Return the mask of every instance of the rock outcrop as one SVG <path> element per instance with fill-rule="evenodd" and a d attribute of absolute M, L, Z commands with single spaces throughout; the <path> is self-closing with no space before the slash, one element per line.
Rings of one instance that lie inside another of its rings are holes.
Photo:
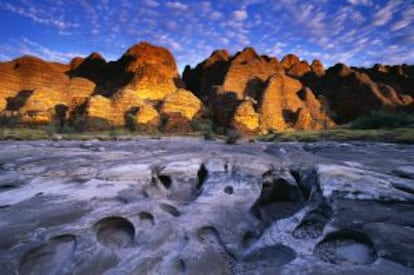
<path fill-rule="evenodd" d="M 308 109 L 308 103 L 300 98 L 298 92 L 304 88 L 303 83 L 291 77 L 299 78 L 312 70 L 308 63 L 293 55 L 287 55 L 280 64 L 277 59 L 258 55 L 253 48 L 247 48 L 233 56 L 229 56 L 227 52 L 218 51 L 212 54 L 208 59 L 201 63 L 192 71 L 188 66 L 185 71 L 185 80 L 192 78 L 188 86 L 191 90 L 198 87 L 201 91 L 201 98 L 208 107 L 214 120 L 225 127 L 233 127 L 242 132 L 257 132 L 280 131 L 295 127 L 299 109 Z M 310 120 L 317 116 L 319 120 L 311 123 L 300 123 L 300 129 L 321 129 L 323 125 L 334 125 L 323 109 L 319 108 L 318 115 L 315 107 L 312 111 L 308 110 Z M 217 64 L 218 61 L 223 75 L 212 74 L 209 64 Z M 194 90 L 195 95 L 200 93 Z M 326 118 L 326 123 L 321 119 Z"/>
<path fill-rule="evenodd" d="M 254 103 L 250 100 L 245 100 L 237 106 L 236 110 L 232 119 L 232 125 L 238 132 L 245 133 L 256 133 L 259 128 L 259 118 L 260 120 L 259 114 L 255 111 L 254 107 Z"/>
<path fill-rule="evenodd" d="M 412 145 L 368 142 L 258 143 L 241 143 L 235 148 L 218 141 L 206 142 L 200 138 L 178 137 L 164 137 L 158 140 L 138 137 L 134 140 L 118 142 L 90 141 L 29 141 L 1 141 L 0 206 L 0 258 L 1 274 L 62 274 L 279 274 L 414 274 L 414 184 L 413 163 L 414 149 Z"/>
<path fill-rule="evenodd" d="M 190 131 L 191 121 L 199 117 L 210 118 L 221 128 L 234 128 L 243 133 L 262 133 L 292 129 L 301 130 L 316 130 L 334 127 L 336 123 L 344 123 L 375 110 L 399 110 L 414 111 L 414 67 L 406 65 L 396 66 L 377 65 L 370 69 L 350 68 L 342 63 L 326 70 L 320 60 L 314 60 L 311 64 L 292 54 L 286 55 L 279 63 L 278 58 L 260 55 L 250 46 L 232 56 L 227 50 L 218 50 L 194 68 L 187 66 L 181 79 L 173 56 L 169 50 L 143 42 L 131 47 L 116 61 L 106 61 L 102 55 L 95 52 L 85 58 L 76 57 L 68 64 L 47 62 L 35 57 L 26 56 L 7 62 L 0 63 L 0 110 L 2 118 L 19 118 L 22 124 L 49 124 L 58 117 L 61 124 L 79 122 L 105 125 L 109 127 L 139 124 L 141 128 L 145 128 L 143 124 L 148 123 L 150 129 L 159 124 L 170 131 L 181 128 Z"/>
<path fill-rule="evenodd" d="M 374 110 L 392 110 L 407 105 L 402 99 L 401 96 L 395 89 L 388 85 L 374 82 L 367 74 L 348 67 L 343 64 L 338 64 L 327 70 L 325 75 L 318 79 L 315 89 L 329 101 L 330 108 L 336 115 L 336 121 L 339 123 L 348 122 L 364 114 L 368 114 Z M 405 100 L 409 101 L 409 97 Z"/>
<path fill-rule="evenodd" d="M 7 111 L 22 117 L 21 122 L 29 124 L 47 124 L 51 122 L 56 114 L 55 108 L 61 105 L 67 106 L 69 115 L 75 109 L 92 121 L 99 120 L 103 123 L 118 126 L 125 125 L 127 117 L 133 110 L 147 104 L 155 106 L 168 95 L 173 93 L 178 89 L 179 76 L 174 58 L 167 49 L 144 42 L 131 47 L 118 61 L 108 62 L 98 53 L 93 53 L 85 58 L 76 57 L 67 65 L 49 62 L 33 57 L 24 57 L 8 62 L 0 63 L 0 80 L 3 84 L 0 93 L 0 101 L 6 101 Z"/>
<path fill-rule="evenodd" d="M 201 102 L 194 94 L 189 91 L 183 89 L 179 89 L 166 97 L 162 105 L 160 112 L 164 115 L 169 116 L 170 114 L 177 113 L 183 117 L 190 121 L 198 114 L 202 111 L 203 106 Z"/>
<path fill-rule="evenodd" d="M 136 115 L 136 124 L 140 129 L 145 130 L 152 131 L 158 129 L 159 126 L 161 121 L 160 119 L 160 115 L 154 107 L 150 105 L 144 105 L 139 108 L 139 109 Z"/>

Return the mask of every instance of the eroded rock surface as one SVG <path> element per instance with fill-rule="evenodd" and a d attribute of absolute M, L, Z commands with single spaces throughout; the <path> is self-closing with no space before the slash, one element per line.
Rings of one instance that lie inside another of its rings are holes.
<path fill-rule="evenodd" d="M 175 137 L 157 139 L 143 138 L 126 142 L 72 141 L 0 142 L 0 269 L 2 274 L 313 274 L 410 274 L 414 272 L 413 246 L 414 206 L 414 184 L 410 168 L 414 158 L 414 146 L 358 142 L 350 143 L 322 142 L 309 144 L 295 143 L 249 143 L 231 146 L 218 142 L 207 142 L 197 139 Z"/>

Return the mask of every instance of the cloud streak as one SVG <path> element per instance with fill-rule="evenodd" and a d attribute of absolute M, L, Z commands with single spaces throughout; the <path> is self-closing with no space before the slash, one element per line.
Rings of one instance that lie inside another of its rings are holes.
<path fill-rule="evenodd" d="M 414 7 L 408 1 L 398 0 L 352 0 L 342 1 L 310 0 L 305 2 L 298 0 L 230 0 L 226 1 L 210 0 L 193 1 L 189 0 L 145 0 L 139 1 L 121 0 L 114 2 L 106 0 L 76 0 L 72 1 L 30 0 L 3 0 L 0 4 L 0 14 L 5 25 L 12 26 L 0 40 L 0 59 L 12 58 L 26 51 L 50 59 L 67 62 L 72 56 L 71 49 L 76 49 L 83 54 L 97 50 L 107 57 L 118 57 L 131 45 L 143 40 L 169 48 L 174 54 L 181 69 L 186 64 L 194 65 L 209 56 L 213 50 L 223 48 L 235 52 L 247 46 L 253 46 L 259 52 L 280 57 L 291 52 L 298 54 L 304 59 L 321 58 L 328 66 L 339 61 L 357 65 L 368 65 L 376 63 L 393 63 L 397 62 L 414 63 Z M 23 27 L 28 19 L 31 23 L 30 30 Z M 12 28 L 16 22 L 21 27 Z M 16 36 L 27 39 L 16 39 Z"/>

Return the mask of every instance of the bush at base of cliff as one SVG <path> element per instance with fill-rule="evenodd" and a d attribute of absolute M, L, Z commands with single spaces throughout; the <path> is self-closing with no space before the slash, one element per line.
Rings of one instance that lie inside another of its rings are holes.
<path fill-rule="evenodd" d="M 21 121 L 21 117 L 18 115 L 13 115 L 7 116 L 5 115 L 0 117 L 0 127 L 14 128 L 18 127 Z"/>
<path fill-rule="evenodd" d="M 351 122 L 351 129 L 370 129 L 391 128 L 410 127 L 414 127 L 414 115 L 401 112 L 396 113 L 392 113 L 381 111 L 375 111 L 368 115 L 362 116 Z"/>
<path fill-rule="evenodd" d="M 103 131 L 112 129 L 113 126 L 112 126 L 110 122 L 105 119 L 93 117 L 91 117 L 86 120 L 87 130 L 90 131 Z"/>

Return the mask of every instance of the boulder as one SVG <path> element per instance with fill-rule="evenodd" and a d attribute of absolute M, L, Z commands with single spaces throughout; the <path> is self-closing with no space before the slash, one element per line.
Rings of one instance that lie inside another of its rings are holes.
<path fill-rule="evenodd" d="M 230 65 L 222 86 L 224 90 L 235 94 L 238 100 L 242 100 L 247 96 L 253 98 L 257 98 L 261 92 L 265 87 L 267 79 L 272 75 L 283 70 L 278 64 L 275 65 L 274 61 L 261 57 L 251 48 L 246 48 L 241 52 L 237 53 L 233 59 Z"/>
<path fill-rule="evenodd" d="M 147 130 L 153 130 L 158 128 L 160 124 L 160 116 L 156 109 L 153 106 L 149 105 L 144 105 L 139 108 L 139 109 L 136 116 L 136 123 L 140 129 Z"/>
<path fill-rule="evenodd" d="M 281 64 L 283 67 L 284 68 L 288 70 L 289 69 L 294 65 L 300 62 L 300 58 L 293 54 L 288 54 L 281 60 Z"/>
<path fill-rule="evenodd" d="M 311 65 L 311 69 L 313 73 L 314 72 L 317 76 L 323 76 L 325 73 L 325 69 L 321 61 L 317 59 L 315 61 L 314 59 Z"/>
<path fill-rule="evenodd" d="M 232 125 L 238 132 L 243 133 L 254 133 L 258 130 L 259 126 L 259 114 L 255 111 L 253 103 L 251 100 L 246 100 L 243 102 L 238 106 L 237 106 L 236 110 L 232 119 Z"/>
<path fill-rule="evenodd" d="M 269 79 L 268 84 L 265 90 L 264 90 L 261 104 L 259 112 L 260 116 L 260 126 L 261 132 L 266 133 L 270 130 L 281 131 L 286 130 L 287 126 L 283 117 L 283 109 L 282 96 L 283 80 L 284 76 L 280 74 L 277 74 Z"/>
<path fill-rule="evenodd" d="M 164 101 L 161 108 L 161 114 L 167 115 L 174 114 L 179 114 L 183 117 L 191 121 L 194 117 L 202 111 L 203 106 L 200 100 L 193 94 L 189 91 L 182 89 L 178 89 L 177 91 L 167 96 Z"/>
<path fill-rule="evenodd" d="M 397 108 L 404 105 L 396 90 L 390 86 L 374 82 L 367 74 L 359 72 L 350 68 L 343 64 L 338 64 L 327 70 L 325 75 L 321 78 L 318 85 L 320 94 L 327 98 L 330 103 L 330 107 L 337 116 L 337 122 L 342 123 L 351 121 L 362 115 L 370 113 L 375 110 L 388 110 Z"/>
<path fill-rule="evenodd" d="M 302 77 L 303 75 L 311 71 L 311 67 L 309 65 L 307 61 L 301 61 L 301 62 L 293 64 L 290 68 L 287 73 L 288 75 L 293 77 L 298 78 Z"/>
<path fill-rule="evenodd" d="M 211 56 L 201 63 L 199 64 L 193 69 L 187 65 L 183 73 L 183 78 L 186 84 L 186 88 L 190 90 L 198 97 L 204 102 L 208 101 L 210 92 L 212 87 L 216 85 L 222 85 L 226 74 L 229 68 L 230 64 L 231 54 L 226 50 L 217 50 L 212 53 Z"/>
<path fill-rule="evenodd" d="M 109 122 L 116 123 L 116 122 L 113 118 L 113 111 L 112 104 L 110 99 L 100 95 L 95 95 L 97 96 L 93 96 L 88 100 L 86 110 L 88 118 L 88 119 L 92 119 L 95 120 L 95 119 L 104 121 Z"/>
<path fill-rule="evenodd" d="M 26 99 L 19 111 L 22 117 L 22 122 L 28 124 L 46 124 L 50 123 L 53 119 L 60 106 L 68 106 L 68 100 L 65 94 L 61 91 L 45 88 L 40 88 L 33 91 Z"/>

